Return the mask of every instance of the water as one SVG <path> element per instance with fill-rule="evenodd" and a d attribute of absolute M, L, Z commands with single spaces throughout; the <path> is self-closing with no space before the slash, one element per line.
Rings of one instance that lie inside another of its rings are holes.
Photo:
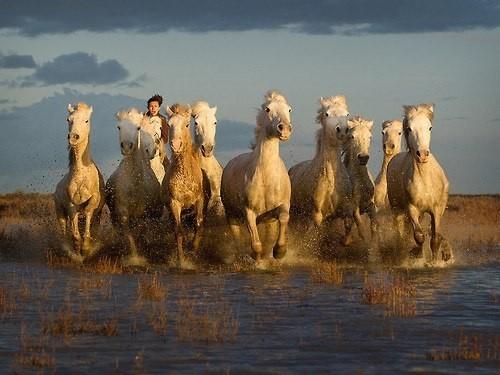
<path fill-rule="evenodd" d="M 0 283 L 15 301 L 16 309 L 0 318 L 0 373 L 14 372 L 33 373 L 39 372 L 83 374 L 94 373 L 217 373 L 277 374 L 286 373 L 441 373 L 446 374 L 469 373 L 498 373 L 500 362 L 500 290 L 499 263 L 494 261 L 471 267 L 465 265 L 439 269 L 402 269 L 394 271 L 354 266 L 343 268 L 343 282 L 339 284 L 314 281 L 314 267 L 288 266 L 268 271 L 228 272 L 176 272 L 159 268 L 159 280 L 166 289 L 166 296 L 156 301 L 138 299 L 138 284 L 152 278 L 142 272 L 113 275 L 100 275 L 69 268 L 50 268 L 44 265 L 9 262 L 0 263 Z M 416 314 L 409 317 L 388 316 L 386 306 L 363 303 L 363 288 L 366 277 L 384 277 L 395 272 L 403 276 L 415 289 Z M 63 336 L 41 333 L 45 321 L 53 319 L 65 308 L 70 308 L 76 320 L 89 319 L 100 324 L 115 320 L 117 336 L 108 336 L 85 333 Z M 477 339 L 481 360 L 429 360 L 430 353 L 451 353 L 458 352 L 460 341 Z M 53 366 L 42 368 L 20 364 L 20 359 L 41 352 L 40 346 L 54 361 Z M 209 338 L 207 325 L 186 324 L 185 319 L 192 313 L 219 325 L 214 336 L 220 335 L 217 339 Z M 43 345 L 26 345 L 26 337 L 31 337 L 32 343 L 43 338 Z M 165 318 L 163 323 L 158 323 L 159 316 Z"/>

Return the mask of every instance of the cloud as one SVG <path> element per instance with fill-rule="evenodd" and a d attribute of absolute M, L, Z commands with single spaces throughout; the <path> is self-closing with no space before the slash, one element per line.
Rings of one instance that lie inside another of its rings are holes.
<path fill-rule="evenodd" d="M 36 63 L 31 55 L 19 55 L 15 54 L 9 55 L 4 55 L 0 53 L 0 68 L 7 69 L 30 68 L 36 68 Z"/>
<path fill-rule="evenodd" d="M 127 78 L 129 74 L 127 70 L 115 59 L 107 60 L 99 63 L 95 55 L 82 52 L 78 52 L 69 54 L 61 55 L 53 60 L 38 66 L 33 74 L 19 80 L 20 87 L 27 87 L 39 85 L 45 86 L 50 85 L 74 83 L 75 84 L 82 84 L 101 85 L 119 82 Z"/>
<path fill-rule="evenodd" d="M 44 2 L 37 0 L 22 0 L 3 4 L 0 16 L 0 29 L 15 30 L 22 34 L 30 36 L 74 32 L 84 30 L 98 32 L 127 30 L 143 33 L 153 33 L 174 30 L 192 32 L 221 31 L 238 31 L 262 29 L 291 29 L 303 33 L 320 34 L 407 33 L 442 31 L 456 31 L 479 28 L 494 28 L 500 26 L 500 8 L 498 0 L 412 0 L 348 0 L 307 2 L 302 0 L 263 0 L 245 1 L 223 0 L 214 2 L 190 0 L 161 2 L 144 6 L 144 2 L 135 0 L 124 0 L 117 3 L 111 0 L 76 0 L 69 2 L 62 0 Z M 112 9 L 112 16 L 107 12 L 102 9 Z"/>

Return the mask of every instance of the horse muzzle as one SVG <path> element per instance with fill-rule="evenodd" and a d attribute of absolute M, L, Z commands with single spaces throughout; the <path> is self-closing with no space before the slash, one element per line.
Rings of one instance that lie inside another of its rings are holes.
<path fill-rule="evenodd" d="M 78 144 L 80 139 L 80 135 L 76 133 L 68 133 L 68 142 L 70 146 L 74 146 Z"/>
<path fill-rule="evenodd" d="M 133 146 L 134 146 L 132 142 L 121 142 L 120 144 L 120 148 L 122 155 L 129 155 L 131 154 L 133 150 Z"/>
<path fill-rule="evenodd" d="M 277 126 L 277 130 L 279 138 L 282 141 L 286 141 L 290 138 L 292 131 L 292 125 L 290 124 L 279 123 Z"/>
<path fill-rule="evenodd" d="M 177 154 L 183 151 L 183 145 L 182 140 L 178 139 L 175 139 L 170 142 L 170 145 L 172 152 Z"/>
<path fill-rule="evenodd" d="M 383 147 L 384 153 L 387 155 L 393 155 L 395 151 L 395 144 L 391 143 L 389 144 L 385 144 L 384 142 Z"/>
<path fill-rule="evenodd" d="M 428 150 L 417 150 L 415 154 L 416 154 L 416 158 L 417 162 L 422 163 L 426 163 L 429 161 L 430 151 Z"/>
<path fill-rule="evenodd" d="M 358 154 L 358 156 L 357 156 L 359 164 L 364 166 L 365 165 L 366 165 L 369 159 L 369 155 L 365 154 Z"/>
<path fill-rule="evenodd" d="M 201 150 L 202 155 L 205 157 L 211 157 L 213 153 L 214 147 L 214 145 L 208 145 L 202 144 L 200 148 Z"/>

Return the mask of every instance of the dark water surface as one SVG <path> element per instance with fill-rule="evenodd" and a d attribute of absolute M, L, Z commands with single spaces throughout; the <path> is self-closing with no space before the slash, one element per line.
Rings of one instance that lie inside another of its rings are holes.
<path fill-rule="evenodd" d="M 2 262 L 0 266 L 0 285 L 7 294 L 0 312 L 0 373 L 69 373 L 73 374 L 146 373 L 271 373 L 366 373 L 498 373 L 500 366 L 500 283 L 499 264 L 495 262 L 472 267 L 458 266 L 440 269 L 399 270 L 415 288 L 416 313 L 409 317 L 389 316 L 385 305 L 363 303 L 363 288 L 367 275 L 384 277 L 386 271 L 358 268 L 344 268 L 342 284 L 318 282 L 312 276 L 314 269 L 302 267 L 283 268 L 277 271 L 180 273 L 160 269 L 159 280 L 167 289 L 165 297 L 158 300 L 141 299 L 138 295 L 138 282 L 149 280 L 153 275 L 136 274 L 98 275 L 73 269 L 51 268 L 41 264 Z M 98 333 L 79 332 L 69 335 L 47 332 L 47 322 L 65 315 L 76 320 L 89 319 L 98 324 L 114 322 L 114 337 Z M 440 353 L 446 357 L 472 346 L 480 353 L 480 360 L 431 360 L 431 353 Z M 43 352 L 54 361 L 49 367 L 38 367 L 21 363 L 25 359 Z M 212 335 L 206 332 L 211 323 L 186 324 L 189 313 L 219 324 Z M 6 301 L 10 301 L 16 306 L 9 308 Z"/>

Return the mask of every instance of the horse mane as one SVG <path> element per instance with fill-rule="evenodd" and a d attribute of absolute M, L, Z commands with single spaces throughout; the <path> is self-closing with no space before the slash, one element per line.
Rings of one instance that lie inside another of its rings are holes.
<path fill-rule="evenodd" d="M 345 109 L 348 112 L 348 107 L 345 95 L 337 95 L 324 98 L 322 96 L 319 101 L 321 107 L 317 110 L 316 123 L 320 123 L 323 116 L 329 108 L 334 107 Z"/>
<path fill-rule="evenodd" d="M 90 108 L 90 106 L 84 102 L 78 102 L 76 105 L 75 110 L 89 110 Z"/>
<path fill-rule="evenodd" d="M 392 120 L 387 120 L 382 123 L 382 129 L 384 130 L 390 127 L 395 126 L 396 126 L 402 129 L 402 125 L 403 126 L 400 120 L 398 119 L 394 119 Z"/>
<path fill-rule="evenodd" d="M 205 101 L 198 101 L 194 103 L 191 108 L 192 114 L 191 112 L 192 117 L 196 117 L 197 116 L 201 113 L 208 109 L 210 109 L 209 104 Z"/>
<path fill-rule="evenodd" d="M 316 143 L 315 156 L 319 154 L 321 150 L 322 133 L 324 132 L 324 128 L 322 127 L 316 131 L 315 137 Z"/>
<path fill-rule="evenodd" d="M 190 118 L 191 114 L 191 108 L 190 106 L 177 103 L 176 103 L 169 107 L 171 111 L 172 111 L 174 115 L 178 115 Z"/>
<path fill-rule="evenodd" d="M 131 108 L 124 109 L 117 112 L 116 116 L 115 116 L 118 121 L 129 121 L 135 124 L 136 123 L 135 118 L 136 120 L 137 116 L 142 116 L 141 112 L 136 108 L 135 107 L 131 107 Z"/>
<path fill-rule="evenodd" d="M 423 114 L 432 122 L 434 118 L 434 104 L 429 104 L 424 103 L 416 105 L 403 105 L 404 114 L 403 123 L 402 121 L 403 128 L 403 132 L 407 151 L 409 149 L 408 130 L 408 121 L 418 115 Z"/>

